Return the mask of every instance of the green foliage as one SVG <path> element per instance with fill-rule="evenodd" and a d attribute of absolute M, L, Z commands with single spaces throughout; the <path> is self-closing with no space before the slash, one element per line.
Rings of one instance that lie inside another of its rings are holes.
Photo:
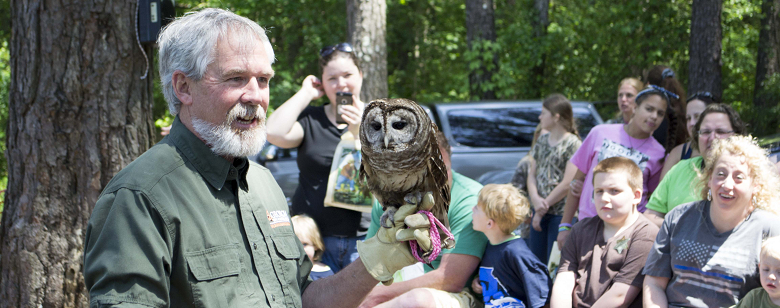
<path fill-rule="evenodd" d="M 389 96 L 410 98 L 423 103 L 471 100 L 468 77 L 470 69 L 485 61 L 491 66 L 494 55 L 498 58 L 497 72 L 481 88 L 494 90 L 499 99 L 538 99 L 553 93 L 562 93 L 571 99 L 609 103 L 597 105 L 604 118 L 610 118 L 616 110 L 614 104 L 618 82 L 625 77 L 641 77 L 651 65 L 662 64 L 671 66 L 683 84 L 687 84 L 688 57 L 691 5 L 690 0 L 616 2 L 603 0 L 550 0 L 549 23 L 545 37 L 535 37 L 532 21 L 537 19 L 532 0 L 495 1 L 496 42 L 474 42 L 471 51 L 466 41 L 465 4 L 461 1 L 427 0 L 389 0 L 387 4 L 387 51 Z M 181 0 L 176 3 L 179 16 L 193 9 L 208 7 L 226 8 L 256 21 L 267 29 L 276 54 L 275 77 L 271 82 L 270 112 L 299 90 L 301 81 L 309 74 L 319 76 L 318 51 L 324 46 L 347 41 L 346 5 L 344 1 L 328 0 L 275 0 L 253 1 L 225 0 Z M 723 99 L 741 111 L 745 120 L 760 124 L 762 117 L 780 117 L 780 110 L 757 112 L 752 110 L 761 0 L 724 0 L 722 20 L 723 32 Z M 6 56 L 10 30 L 10 0 L 0 0 L 0 35 Z M 7 93 L 10 69 L 6 57 L 0 64 L 0 94 L 3 98 L 0 122 L 7 118 Z M 154 117 L 158 126 L 170 123 L 171 119 L 157 82 L 154 97 Z M 754 132 L 758 135 L 776 132 L 777 126 Z M 314 104 L 323 104 L 324 98 Z"/>
<path fill-rule="evenodd" d="M 465 3 L 457 1 L 427 0 L 429 1 L 409 0 L 399 2 L 387 1 L 387 52 L 389 97 L 404 97 L 423 103 L 458 101 L 467 100 L 469 94 L 468 69 L 467 64 L 462 58 L 467 49 L 465 19 Z"/>

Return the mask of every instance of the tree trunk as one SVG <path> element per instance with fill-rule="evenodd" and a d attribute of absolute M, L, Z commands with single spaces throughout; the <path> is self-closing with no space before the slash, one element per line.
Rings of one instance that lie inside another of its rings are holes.
<path fill-rule="evenodd" d="M 722 97 L 721 73 L 722 59 L 721 55 L 722 49 L 722 29 L 721 24 L 722 0 L 694 0 L 692 5 L 690 39 L 689 52 L 690 59 L 689 64 L 689 76 L 688 93 L 693 94 L 697 92 L 709 92 L 719 97 Z"/>
<path fill-rule="evenodd" d="M 531 97 L 538 98 L 542 97 L 542 90 L 544 87 L 544 71 L 545 63 L 544 42 L 547 32 L 547 28 L 549 24 L 549 0 L 534 0 L 534 11 L 537 17 L 533 19 L 532 24 L 534 31 L 534 41 L 538 47 L 536 49 L 538 53 L 534 59 L 540 59 L 532 69 L 533 76 L 532 77 L 534 92 Z"/>
<path fill-rule="evenodd" d="M 498 59 L 497 54 L 493 53 L 492 60 L 484 61 L 484 56 L 480 53 L 489 52 L 493 52 L 493 50 L 484 48 L 476 48 L 475 42 L 495 42 L 496 38 L 494 9 L 493 0 L 466 0 L 466 17 L 467 39 L 469 50 L 479 52 L 479 54 L 475 61 L 479 62 L 479 67 L 470 71 L 469 77 L 471 96 L 475 96 L 483 100 L 496 98 L 495 92 L 492 86 L 492 75 L 497 71 L 498 65 Z"/>
<path fill-rule="evenodd" d="M 364 79 L 361 92 L 361 100 L 365 102 L 375 99 L 388 98 L 386 35 L 386 2 L 382 0 L 347 0 L 346 4 L 348 20 L 348 40 L 352 45 L 360 62 Z"/>
<path fill-rule="evenodd" d="M 0 307 L 89 307 L 83 279 L 83 241 L 89 216 L 102 189 L 114 174 L 151 146 L 154 132 L 152 117 L 151 77 L 141 80 L 146 64 L 136 41 L 135 30 L 136 1 L 82 2 L 32 1 L 11 1 L 12 20 L 11 51 L 11 82 L 7 136 L 9 179 L 0 231 Z"/>
<path fill-rule="evenodd" d="M 761 27 L 759 33 L 758 54 L 757 59 L 754 98 L 754 107 L 758 114 L 771 108 L 777 108 L 780 98 L 780 0 L 763 0 L 762 9 Z M 765 125 L 762 129 L 767 129 L 766 134 L 775 133 L 780 121 L 780 119 L 767 117 Z M 756 126 L 757 131 L 760 129 Z"/>

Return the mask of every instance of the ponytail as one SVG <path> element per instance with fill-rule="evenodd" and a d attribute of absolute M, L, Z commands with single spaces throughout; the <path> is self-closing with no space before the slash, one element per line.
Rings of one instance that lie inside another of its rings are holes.
<path fill-rule="evenodd" d="M 664 146 L 667 154 L 676 146 L 685 142 L 687 137 L 687 129 L 684 121 L 685 117 L 686 103 L 684 99 L 686 95 L 685 91 L 680 82 L 676 79 L 675 72 L 669 67 L 660 65 L 656 65 L 648 72 L 647 79 L 648 85 L 655 85 L 664 88 L 664 89 L 677 95 L 677 98 L 669 97 L 669 105 L 667 108 L 668 125 L 666 143 Z"/>
<path fill-rule="evenodd" d="M 576 125 L 571 104 L 565 96 L 561 94 L 552 94 L 543 100 L 543 107 L 548 110 L 553 114 L 556 114 L 560 116 L 559 121 L 566 131 L 575 135 L 580 138 Z"/>

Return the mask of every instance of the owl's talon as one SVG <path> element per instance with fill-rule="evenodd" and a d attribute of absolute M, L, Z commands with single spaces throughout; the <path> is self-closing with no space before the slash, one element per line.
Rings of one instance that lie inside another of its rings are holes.
<path fill-rule="evenodd" d="M 382 227 L 386 228 L 390 228 L 394 227 L 395 222 L 395 218 L 394 218 L 396 211 L 397 211 L 395 207 L 388 207 L 385 212 L 384 212 L 380 218 L 380 223 Z"/>
<path fill-rule="evenodd" d="M 422 200 L 422 193 L 420 192 L 413 192 L 408 194 L 404 197 L 404 201 L 408 204 L 419 205 Z"/>

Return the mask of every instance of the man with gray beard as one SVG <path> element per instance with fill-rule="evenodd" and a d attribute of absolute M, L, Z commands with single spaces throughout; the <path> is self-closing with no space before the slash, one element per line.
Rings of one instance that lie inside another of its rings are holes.
<path fill-rule="evenodd" d="M 176 116 L 169 135 L 117 174 L 106 187 L 97 202 L 87 228 L 84 253 L 84 276 L 92 307 L 355 307 L 378 281 L 390 280 L 394 271 L 414 262 L 408 247 L 396 233 L 405 227 L 403 223 L 379 232 L 375 238 L 360 244 L 367 253 L 336 275 L 313 282 L 308 277 L 312 264 L 292 228 L 285 198 L 268 170 L 245 158 L 258 152 L 265 142 L 265 116 L 269 101 L 269 81 L 273 76 L 273 50 L 263 29 L 248 19 L 220 9 L 205 9 L 176 20 L 163 29 L 159 39 L 159 67 L 163 91 L 171 113 Z M 409 205 L 398 210 L 395 219 L 402 222 L 416 206 Z"/>

